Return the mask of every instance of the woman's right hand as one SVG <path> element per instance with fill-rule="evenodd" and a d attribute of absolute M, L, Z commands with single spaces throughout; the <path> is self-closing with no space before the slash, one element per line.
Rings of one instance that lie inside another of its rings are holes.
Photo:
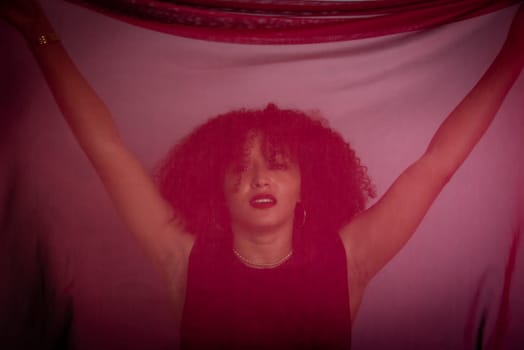
<path fill-rule="evenodd" d="M 512 22 L 508 35 L 507 39 L 507 43 L 511 46 L 514 53 L 520 58 L 520 62 L 524 65 L 524 4 L 519 6 L 519 8 Z"/>
<path fill-rule="evenodd" d="M 39 3 L 35 0 L 0 0 L 0 17 L 19 31 L 24 37 L 29 38 L 40 32 L 42 27 L 44 28 L 49 26 L 45 13 Z"/>

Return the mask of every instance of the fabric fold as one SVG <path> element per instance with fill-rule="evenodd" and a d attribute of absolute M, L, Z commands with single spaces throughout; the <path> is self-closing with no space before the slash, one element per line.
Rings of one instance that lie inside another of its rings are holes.
<path fill-rule="evenodd" d="M 173 35 L 203 40 L 247 44 L 305 44 L 353 40 L 421 30 L 482 15 L 521 2 L 517 0 L 503 0 L 499 1 L 483 0 L 439 1 L 358 1 L 354 2 L 332 1 L 252 1 L 232 0 L 220 1 L 198 0 L 183 1 L 83 0 L 69 0 L 69 1 L 135 25 Z"/>

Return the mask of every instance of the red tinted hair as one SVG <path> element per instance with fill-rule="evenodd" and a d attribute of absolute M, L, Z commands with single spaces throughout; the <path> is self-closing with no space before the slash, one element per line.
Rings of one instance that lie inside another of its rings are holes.
<path fill-rule="evenodd" d="M 365 208 L 366 200 L 375 195 L 373 187 L 366 170 L 353 150 L 340 134 L 328 127 L 326 120 L 311 117 L 299 110 L 281 109 L 270 103 L 265 109 L 258 110 L 244 109 L 236 110 L 214 117 L 196 129 L 174 146 L 160 165 L 156 173 L 162 195 L 169 201 L 184 224 L 187 231 L 196 234 L 214 234 L 218 231 L 228 230 L 230 226 L 224 194 L 224 177 L 226 170 L 232 165 L 242 165 L 249 137 L 254 134 L 261 136 L 264 155 L 269 162 L 274 161 L 275 154 L 281 153 L 298 162 L 301 174 L 301 191 L 302 205 L 307 212 L 306 225 L 313 232 L 336 232 L 346 223 Z M 302 209 L 298 209 L 297 216 L 301 216 Z"/>

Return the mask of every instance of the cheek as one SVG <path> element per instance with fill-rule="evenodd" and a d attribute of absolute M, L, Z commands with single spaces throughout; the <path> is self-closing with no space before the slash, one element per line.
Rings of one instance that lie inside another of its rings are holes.
<path fill-rule="evenodd" d="M 224 186 L 224 197 L 229 211 L 238 211 L 237 207 L 238 208 L 243 200 L 243 194 L 245 191 L 240 178 L 237 178 L 226 180 Z"/>
<path fill-rule="evenodd" d="M 226 198 L 227 198 L 239 192 L 240 185 L 241 179 L 240 175 L 231 174 L 227 174 L 224 178 L 223 185 L 224 194 Z"/>
<path fill-rule="evenodd" d="M 300 173 L 296 173 L 290 180 L 290 184 L 289 189 L 290 187 L 290 193 L 288 193 L 300 201 L 301 198 L 301 180 Z"/>

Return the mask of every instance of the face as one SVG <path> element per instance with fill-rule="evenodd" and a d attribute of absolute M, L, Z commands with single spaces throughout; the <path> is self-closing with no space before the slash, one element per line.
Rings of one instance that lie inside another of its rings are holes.
<path fill-rule="evenodd" d="M 236 172 L 232 169 L 226 172 L 224 188 L 226 201 L 230 215 L 233 229 L 238 228 L 250 232 L 265 232 L 273 230 L 277 230 L 288 227 L 292 230 L 296 203 L 300 201 L 301 178 L 299 168 L 296 162 L 285 158 L 281 155 L 276 155 L 275 164 L 270 164 L 265 158 L 262 151 L 260 137 L 255 136 L 246 155 L 246 164 L 241 172 Z"/>

